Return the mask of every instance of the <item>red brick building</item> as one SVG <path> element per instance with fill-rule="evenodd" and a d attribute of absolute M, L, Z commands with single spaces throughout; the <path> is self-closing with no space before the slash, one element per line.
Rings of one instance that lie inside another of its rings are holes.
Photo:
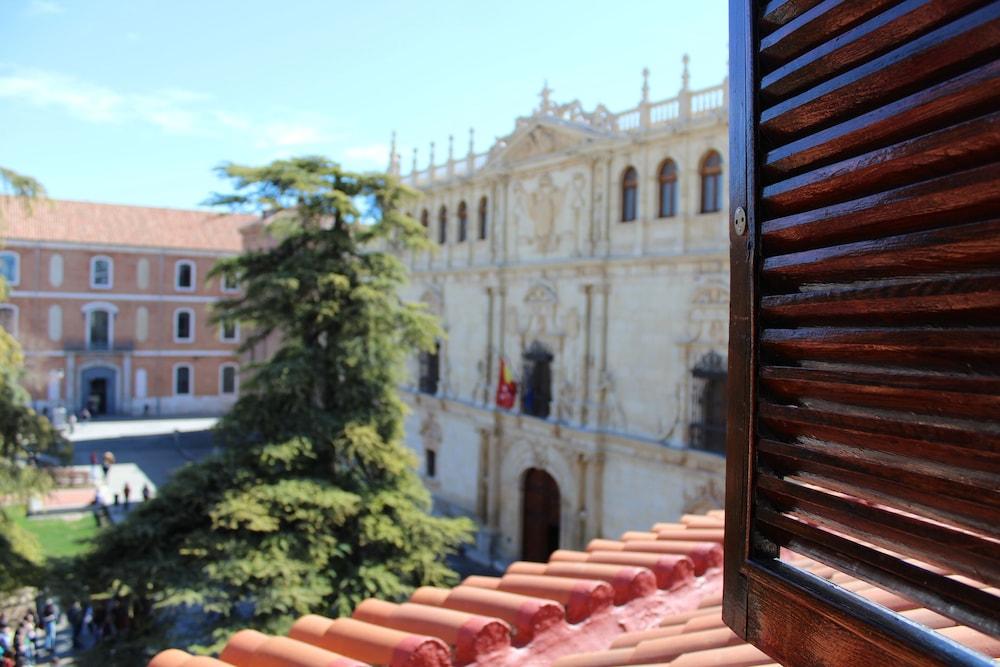
<path fill-rule="evenodd" d="M 26 383 L 36 409 L 63 407 L 72 412 L 87 407 L 95 414 L 143 415 L 219 414 L 235 401 L 239 384 L 239 324 L 220 326 L 209 323 L 212 304 L 239 288 L 205 277 L 218 259 L 237 254 L 244 248 L 240 228 L 256 218 L 204 212 L 53 200 L 34 205 L 29 211 L 19 200 L 2 198 L 0 204 L 3 244 L 0 248 L 0 272 L 7 280 L 10 298 L 0 305 L 0 325 L 14 334 L 24 348 L 27 372 Z"/>

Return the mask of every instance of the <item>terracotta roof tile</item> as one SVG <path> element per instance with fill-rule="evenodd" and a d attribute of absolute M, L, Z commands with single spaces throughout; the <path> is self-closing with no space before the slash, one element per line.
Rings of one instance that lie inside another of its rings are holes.
<path fill-rule="evenodd" d="M 28 241 L 166 248 L 238 253 L 244 246 L 239 229 L 248 223 L 258 220 L 257 216 L 220 214 L 216 212 L 133 206 L 62 200 L 47 200 L 35 203 L 29 209 L 20 199 L 0 196 L 0 231 L 3 238 Z"/>
<path fill-rule="evenodd" d="M 373 599 L 360 603 L 352 618 L 334 620 L 310 615 L 296 622 L 286 639 L 245 631 L 235 634 L 219 659 L 195 658 L 175 649 L 160 653 L 150 667 L 352 667 L 368 663 L 393 667 L 436 667 L 453 664 L 480 667 L 615 667 L 627 665 L 668 665 L 675 667 L 774 665 L 772 658 L 742 641 L 721 621 L 721 545 L 714 539 L 721 530 L 721 513 L 683 516 L 681 522 L 655 525 L 653 531 L 629 531 L 621 541 L 593 540 L 586 551 L 556 550 L 548 563 L 516 562 L 500 577 L 470 577 L 454 589 L 421 587 L 402 605 Z M 1000 657 L 1000 640 L 969 629 L 903 598 L 798 555 L 783 552 L 783 558 L 989 656 Z"/>

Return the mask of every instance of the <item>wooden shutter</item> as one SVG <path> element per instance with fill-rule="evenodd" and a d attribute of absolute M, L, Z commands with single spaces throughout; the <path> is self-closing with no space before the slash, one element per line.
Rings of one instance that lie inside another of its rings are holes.
<path fill-rule="evenodd" d="M 961 0 L 730 0 L 731 114 L 731 315 L 725 598 L 724 619 L 736 632 L 785 664 L 991 664 L 980 655 L 780 559 L 787 549 L 899 594 L 984 634 L 1000 634 L 1000 201 L 1000 2 Z"/>

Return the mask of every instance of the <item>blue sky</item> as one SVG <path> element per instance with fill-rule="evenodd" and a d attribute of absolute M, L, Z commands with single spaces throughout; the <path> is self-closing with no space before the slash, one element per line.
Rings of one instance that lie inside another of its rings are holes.
<path fill-rule="evenodd" d="M 429 141 L 436 141 L 438 162 L 446 155 L 447 135 L 454 133 L 457 155 L 466 152 L 469 126 L 475 127 L 477 152 L 512 130 L 515 118 L 532 112 L 546 78 L 558 103 L 578 98 L 588 109 L 600 102 L 617 112 L 639 101 L 642 67 L 649 66 L 652 99 L 674 96 L 680 84 L 682 54 L 689 53 L 692 88 L 719 84 L 726 73 L 727 49 L 726 0 L 620 0 L 610 3 L 587 0 L 507 0 L 503 3 L 472 0 L 263 1 L 257 0 L 0 0 L 0 164 L 39 178 L 53 197 L 158 206 L 195 207 L 212 191 L 226 188 L 211 169 L 224 161 L 259 163 L 296 154 L 323 154 L 359 170 L 382 169 L 386 164 L 390 131 L 397 130 L 404 168 L 409 168 L 416 145 L 421 167 L 427 163 Z"/>

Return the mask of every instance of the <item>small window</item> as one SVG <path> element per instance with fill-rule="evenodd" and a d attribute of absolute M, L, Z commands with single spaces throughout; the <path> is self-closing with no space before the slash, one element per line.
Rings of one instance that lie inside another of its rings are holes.
<path fill-rule="evenodd" d="M 440 342 L 436 342 L 434 352 L 421 352 L 420 357 L 420 367 L 419 390 L 424 393 L 433 395 L 437 393 L 438 389 L 440 373 L 440 351 L 441 347 Z"/>
<path fill-rule="evenodd" d="M 0 274 L 8 285 L 15 286 L 19 284 L 20 272 L 20 267 L 19 254 L 11 251 L 4 251 L 0 253 Z"/>
<path fill-rule="evenodd" d="M 222 365 L 220 372 L 220 394 L 229 395 L 236 393 L 237 381 L 237 369 L 235 365 Z"/>
<path fill-rule="evenodd" d="M 175 268 L 175 289 L 182 291 L 193 291 L 195 283 L 195 266 L 193 262 L 186 260 L 181 260 L 176 263 Z"/>
<path fill-rule="evenodd" d="M 467 233 L 468 221 L 467 206 L 465 201 L 461 201 L 458 208 L 458 242 L 465 242 L 467 239 Z"/>
<path fill-rule="evenodd" d="M 624 171 L 622 181 L 622 222 L 628 222 L 635 221 L 637 217 L 637 210 L 638 178 L 635 168 L 630 166 Z"/>
<path fill-rule="evenodd" d="M 0 328 L 4 329 L 9 334 L 13 336 L 17 336 L 18 322 L 18 310 L 16 306 L 8 305 L 0 305 Z"/>
<path fill-rule="evenodd" d="M 56 253 L 51 256 L 49 262 L 49 282 L 52 287 L 59 287 L 62 285 L 64 278 L 64 261 L 61 254 Z"/>
<path fill-rule="evenodd" d="M 136 398 L 146 398 L 148 390 L 147 383 L 148 385 L 148 378 L 146 369 L 140 368 L 135 371 L 135 384 L 134 393 Z"/>
<path fill-rule="evenodd" d="M 701 213 L 718 212 L 721 208 L 721 191 L 722 159 L 718 152 L 712 150 L 703 158 L 700 171 L 701 177 Z"/>
<path fill-rule="evenodd" d="M 192 366 L 186 365 L 175 366 L 174 373 L 174 394 L 179 396 L 192 394 L 193 376 Z"/>
<path fill-rule="evenodd" d="M 239 339 L 239 326 L 237 322 L 231 321 L 224 321 L 220 326 L 220 337 L 223 342 L 237 342 Z"/>
<path fill-rule="evenodd" d="M 90 284 L 91 288 L 98 289 L 111 289 L 113 285 L 113 262 L 110 257 L 102 256 L 91 258 Z"/>
<path fill-rule="evenodd" d="M 147 307 L 143 306 L 139 306 L 136 310 L 135 317 L 135 336 L 137 341 L 144 342 L 147 340 L 149 332 L 149 312 Z"/>
<path fill-rule="evenodd" d="M 221 283 L 222 292 L 235 292 L 239 290 L 239 282 L 237 277 L 235 274 L 227 273 L 222 276 Z"/>
<path fill-rule="evenodd" d="M 192 310 L 188 309 L 180 309 L 175 311 L 174 322 L 174 342 L 185 343 L 189 343 L 194 341 L 194 314 Z"/>
<path fill-rule="evenodd" d="M 478 219 L 478 236 L 479 240 L 486 240 L 488 235 L 488 200 L 486 196 L 484 196 L 479 200 Z"/>
<path fill-rule="evenodd" d="M 426 208 L 421 211 L 420 218 L 420 223 L 424 229 L 429 236 L 429 212 Z"/>
<path fill-rule="evenodd" d="M 61 306 L 54 304 L 48 308 L 48 334 L 50 341 L 57 342 L 61 340 L 62 336 L 63 323 L 62 310 Z"/>
<path fill-rule="evenodd" d="M 140 258 L 137 263 L 136 268 L 136 277 L 137 287 L 143 290 L 148 289 L 150 280 L 150 264 L 148 258 Z"/>
<path fill-rule="evenodd" d="M 659 217 L 663 218 L 676 216 L 677 180 L 677 170 L 676 163 L 670 159 L 666 159 L 661 165 L 658 171 L 659 195 Z"/>
<path fill-rule="evenodd" d="M 438 223 L 439 227 L 438 232 L 438 244 L 443 245 L 447 243 L 447 208 L 443 205 L 439 211 L 439 219 Z"/>
<path fill-rule="evenodd" d="M 432 449 L 425 449 L 425 475 L 429 478 L 436 478 L 436 451 Z"/>

